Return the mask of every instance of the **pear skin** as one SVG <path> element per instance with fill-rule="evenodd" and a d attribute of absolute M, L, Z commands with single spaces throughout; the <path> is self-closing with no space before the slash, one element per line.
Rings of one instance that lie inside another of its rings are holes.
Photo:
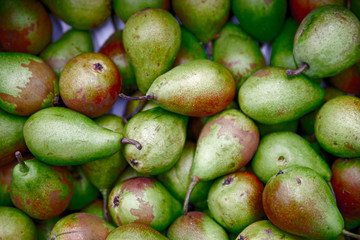
<path fill-rule="evenodd" d="M 138 223 L 131 223 L 129 224 L 125 224 L 120 226 L 111 232 L 106 239 L 107 240 L 119 240 L 117 239 L 126 240 L 141 239 L 162 240 L 170 240 L 167 238 L 159 232 L 152 228 L 144 224 Z"/>

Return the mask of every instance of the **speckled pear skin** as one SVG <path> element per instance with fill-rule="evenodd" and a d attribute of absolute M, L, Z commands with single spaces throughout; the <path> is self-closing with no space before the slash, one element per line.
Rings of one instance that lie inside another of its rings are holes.
<path fill-rule="evenodd" d="M 196 176 L 201 180 L 211 180 L 221 176 L 238 170 L 247 164 L 254 155 L 259 143 L 259 133 L 257 127 L 254 122 L 238 110 L 234 109 L 230 109 L 222 112 L 209 119 L 208 121 L 202 130 L 198 140 L 192 167 L 191 168 L 191 175 Z"/>
<path fill-rule="evenodd" d="M 25 164 L 28 168 L 28 170 L 23 172 L 21 164 L 16 165 L 13 170 L 10 188 L 10 193 L 11 199 L 15 206 L 26 213 L 26 214 L 35 219 L 49 219 L 59 215 L 67 208 L 73 195 L 72 182 L 73 180 L 68 170 L 64 167 L 50 166 L 35 159 L 32 159 L 25 162 Z"/>
<path fill-rule="evenodd" d="M 58 79 L 52 69 L 40 58 L 33 55 L 22 53 L 8 53 L 2 52 L 0 55 L 0 107 L 4 110 L 15 115 L 28 116 L 41 109 L 52 106 L 55 98 L 59 95 Z"/>
<path fill-rule="evenodd" d="M 318 141 L 323 148 L 328 152 L 336 156 L 345 158 L 360 157 L 360 143 L 359 139 L 360 133 L 360 98 L 353 96 L 339 96 L 325 103 L 320 109 L 316 117 L 315 124 L 315 134 Z"/>
<path fill-rule="evenodd" d="M 349 10 L 343 7 L 330 5 L 318 8 L 313 11 L 304 18 L 299 27 L 295 35 L 293 52 L 295 61 L 298 67 L 306 63 L 310 67 L 302 73 L 313 78 L 321 78 L 333 76 L 341 72 L 355 64 L 360 57 L 360 23 L 356 16 Z"/>
<path fill-rule="evenodd" d="M 167 233 L 167 237 L 168 237 L 172 240 L 204 240 L 202 239 L 211 240 L 230 240 L 225 230 L 216 222 L 210 217 L 204 213 L 195 211 L 197 212 L 189 212 L 186 216 L 182 215 L 173 222 L 168 229 Z"/>
<path fill-rule="evenodd" d="M 232 0 L 232 7 L 234 14 L 239 21 L 242 28 L 252 36 L 256 40 L 263 42 L 272 42 L 280 32 L 283 26 L 285 20 L 287 5 L 287 0 L 250 0 L 252 1 L 244 0 Z"/>
<path fill-rule="evenodd" d="M 158 231 L 163 231 L 177 218 L 182 214 L 182 207 L 179 201 L 176 200 L 166 189 L 161 183 L 154 179 L 149 177 L 136 177 L 123 182 L 118 182 L 114 187 L 110 193 L 108 207 L 112 218 L 116 225 L 118 226 L 130 223 L 140 223 L 148 225 Z"/>
<path fill-rule="evenodd" d="M 313 82 L 304 75 L 299 75 L 292 77 L 286 75 L 286 69 L 281 67 L 268 67 L 258 71 L 246 80 L 239 90 L 238 100 L 241 110 L 248 116 L 263 124 L 276 124 L 295 120 L 315 109 L 322 104 L 325 96 L 325 92 L 321 86 Z"/>
<path fill-rule="evenodd" d="M 36 55 L 51 42 L 52 34 L 52 23 L 49 15 L 43 5 L 37 0 L 18 0 L 6 1 L 7 0 L 1 2 L 0 11 L 0 22 L 2 23 L 0 26 L 0 44 L 5 51 L 12 52 L 22 52 Z"/>
<path fill-rule="evenodd" d="M 62 218 L 57 222 L 52 230 L 50 235 L 49 240 L 71 240 L 75 239 L 98 240 L 105 240 L 109 234 L 114 228 L 113 226 L 96 216 L 91 214 L 78 212 L 70 214 Z"/>
<path fill-rule="evenodd" d="M 159 232 L 152 228 L 144 224 L 136 223 L 131 223 L 129 224 L 121 225 L 110 233 L 106 239 L 107 240 L 120 240 L 118 239 L 125 240 L 141 239 L 162 240 L 170 240 L 167 238 Z"/>
<path fill-rule="evenodd" d="M 31 218 L 17 208 L 0 206 L 0 227 L 1 237 L 8 240 L 37 240 L 37 234 L 35 225 Z"/>
<path fill-rule="evenodd" d="M 65 66 L 67 62 L 76 56 L 83 53 L 88 52 L 94 52 L 93 42 L 90 33 L 87 31 L 78 30 L 74 29 L 70 29 L 70 30 L 66 32 L 56 41 L 47 46 L 40 54 L 40 57 L 54 70 L 55 74 L 59 77 L 61 72 Z"/>
<path fill-rule="evenodd" d="M 111 6 L 112 0 L 87 1 L 89 0 L 41 0 L 50 10 L 53 14 L 75 29 L 84 30 L 89 30 L 94 28 L 105 22 L 111 14 Z"/>
<path fill-rule="evenodd" d="M 175 60 L 173 64 L 173 66 L 177 66 L 194 59 L 208 59 L 208 57 L 204 48 L 201 44 L 199 40 L 188 30 L 185 27 L 181 26 L 181 45 Z"/>
<path fill-rule="evenodd" d="M 198 38 L 201 42 L 205 44 L 212 40 L 215 36 L 220 30 L 226 22 L 228 20 L 231 4 L 229 0 L 210 0 L 206 1 L 198 0 L 173 0 L 172 5 L 173 9 L 183 25 Z"/>
<path fill-rule="evenodd" d="M 156 175 L 167 171 L 177 162 L 181 155 L 186 139 L 186 129 L 188 117 L 167 111 L 159 107 L 157 107 L 136 114 L 125 126 L 125 132 L 126 138 L 137 139 L 140 143 L 141 141 L 142 149 L 138 150 L 135 146 L 125 145 L 123 149 L 124 156 L 128 163 L 137 171 L 143 174 L 152 175 Z"/>
<path fill-rule="evenodd" d="M 121 145 L 120 141 L 124 135 L 99 126 L 92 120 L 84 115 L 67 108 L 59 107 L 53 107 L 39 111 L 31 116 L 26 122 L 24 128 L 24 136 L 26 144 L 31 152 L 38 159 L 46 163 L 53 165 L 77 165 L 102 158 L 108 157 L 119 151 Z"/>
<path fill-rule="evenodd" d="M 209 116 L 216 114 L 225 109 L 233 99 L 235 95 L 236 87 L 235 82 L 231 74 L 226 68 L 219 64 L 206 59 L 198 59 L 187 62 L 172 69 L 166 73 L 156 78 L 146 94 L 154 96 L 154 101 L 160 105 L 164 109 L 184 115 L 196 117 Z"/>
<path fill-rule="evenodd" d="M 295 70 L 297 67 L 293 55 L 294 38 L 299 25 L 293 18 L 288 18 L 285 22 L 284 26 L 280 33 L 276 38 L 273 43 L 272 48 L 270 60 L 270 66 L 277 66 Z"/>
<path fill-rule="evenodd" d="M 0 109 L 0 140 L 1 138 L 0 145 L 0 166 L 6 165 L 15 159 L 15 152 L 18 151 L 24 153 L 27 148 L 26 147 L 24 138 L 23 133 L 23 128 L 25 123 L 27 119 L 26 117 L 18 116 L 8 113 Z"/>
<path fill-rule="evenodd" d="M 172 195 L 180 201 L 183 202 L 185 198 L 187 191 L 191 181 L 191 177 L 190 173 L 191 167 L 194 157 L 195 152 L 196 144 L 192 142 L 186 142 L 182 151 L 181 157 L 171 169 L 161 174 L 157 175 L 157 179 L 167 188 Z M 213 181 L 200 181 L 195 187 L 191 195 L 190 199 L 190 203 L 195 203 L 199 201 L 206 200 L 208 191 Z"/>
<path fill-rule="evenodd" d="M 126 53 L 129 57 L 135 73 L 137 85 L 140 91 L 145 94 L 156 77 L 168 71 L 171 67 L 175 59 L 181 43 L 181 32 L 179 24 L 176 20 L 175 17 L 165 10 L 156 8 L 151 8 L 135 12 L 127 22 L 123 31 L 123 42 Z"/>
<path fill-rule="evenodd" d="M 265 186 L 263 194 L 263 204 L 266 215 L 272 223 L 281 229 L 292 234 L 308 238 L 317 239 L 334 239 L 340 235 L 344 226 L 344 221 L 337 207 L 330 188 L 324 179 L 314 171 L 308 168 L 296 166 L 285 169 L 272 177 Z"/>
<path fill-rule="evenodd" d="M 258 70 L 266 66 L 265 59 L 262 53 L 258 44 L 246 33 L 240 28 L 240 26 L 233 23 L 228 22 L 224 26 L 220 32 L 220 37 L 216 39 L 214 43 L 213 56 L 213 60 L 221 64 L 229 70 L 232 74 L 236 83 L 238 90 L 245 80 Z"/>
<path fill-rule="evenodd" d="M 293 132 L 276 132 L 263 137 L 252 161 L 251 162 L 252 168 L 255 174 L 260 178 L 263 183 L 265 183 L 280 170 L 293 166 L 302 166 L 310 168 L 317 172 L 325 181 L 330 181 L 332 176 L 330 168 L 324 159 L 318 154 L 315 151 L 305 139 Z"/>
<path fill-rule="evenodd" d="M 268 220 L 260 220 L 249 225 L 239 234 L 235 240 L 256 240 L 260 239 L 275 240 L 298 240 L 302 239 L 302 238 L 295 236 L 292 235 L 283 231 L 274 225 Z"/>

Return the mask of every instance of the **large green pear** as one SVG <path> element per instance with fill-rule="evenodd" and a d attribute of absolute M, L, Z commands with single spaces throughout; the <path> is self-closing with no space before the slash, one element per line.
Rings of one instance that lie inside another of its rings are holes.
<path fill-rule="evenodd" d="M 136 12 L 129 20 L 128 20 L 123 31 L 123 42 L 126 53 L 129 57 L 134 70 L 137 84 L 139 89 L 142 93 L 146 93 L 146 92 L 154 80 L 156 78 L 170 69 L 180 47 L 181 39 L 181 32 L 179 24 L 174 17 L 166 10 L 155 8 L 150 8 Z"/>
<path fill-rule="evenodd" d="M 121 142 L 126 141 L 121 134 L 102 127 L 98 125 L 92 120 L 84 115 L 67 108 L 59 107 L 52 107 L 37 112 L 30 117 L 26 122 L 24 128 L 24 136 L 26 144 L 31 152 L 40 160 L 49 164 L 56 165 L 77 165 L 102 158 L 109 157 L 119 151 L 121 146 Z M 142 146 L 136 143 L 139 148 Z"/>

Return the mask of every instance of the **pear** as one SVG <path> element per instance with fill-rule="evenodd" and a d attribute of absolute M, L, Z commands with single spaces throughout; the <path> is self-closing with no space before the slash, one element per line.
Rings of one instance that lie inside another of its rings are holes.
<path fill-rule="evenodd" d="M 295 120 L 315 109 L 322 104 L 325 94 L 323 88 L 319 85 L 313 82 L 303 75 L 299 75 L 294 77 L 286 75 L 286 69 L 281 67 L 268 67 L 255 72 L 241 87 L 238 96 L 238 100 L 241 110 L 248 116 L 263 124 L 277 124 Z"/>
<path fill-rule="evenodd" d="M 0 22 L 2 23 L 0 26 L 0 45 L 2 45 L 5 51 L 12 52 L 22 52 L 36 55 L 51 42 L 52 34 L 52 23 L 49 15 L 43 5 L 37 0 L 14 0 L 10 1 L 1 1 L 0 10 Z"/>
<path fill-rule="evenodd" d="M 254 173 L 260 178 L 263 183 L 265 183 L 280 170 L 293 166 L 302 166 L 310 168 L 315 171 L 328 182 L 331 180 L 331 171 L 328 165 L 322 157 L 313 150 L 308 142 L 300 136 L 292 132 L 278 132 L 267 135 L 262 139 L 251 163 Z"/>
<path fill-rule="evenodd" d="M 40 57 L 54 70 L 55 74 L 59 77 L 61 72 L 65 66 L 67 62 L 76 56 L 83 53 L 90 52 L 94 52 L 93 42 L 90 33 L 87 31 L 78 30 L 74 29 L 70 29 L 70 30 L 66 32 L 56 41 L 47 46 L 40 54 Z"/>
<path fill-rule="evenodd" d="M 335 87 L 347 93 L 354 94 L 360 94 L 360 59 L 359 59 L 356 64 L 342 72 L 336 75 L 329 78 L 328 82 Z"/>
<path fill-rule="evenodd" d="M 158 107 L 137 113 L 125 126 L 125 135 L 130 138 L 134 138 L 141 142 L 142 147 L 141 151 L 129 145 L 124 146 L 123 153 L 126 160 L 135 170 L 143 174 L 150 175 L 154 175 L 162 173 L 169 170 L 179 159 L 186 140 L 186 129 L 188 118 L 185 116 L 170 112 Z"/>
<path fill-rule="evenodd" d="M 228 109 L 212 117 L 203 128 L 199 137 L 191 170 L 191 174 L 192 180 L 189 187 L 184 204 L 184 213 L 187 214 L 187 207 L 190 195 L 195 185 L 201 180 L 208 181 L 240 169 L 248 163 L 254 155 L 259 143 L 259 133 L 257 128 L 253 121 L 236 109 Z"/>
<path fill-rule="evenodd" d="M 5 165 L 16 159 L 14 153 L 17 151 L 24 153 L 27 148 L 26 147 L 24 138 L 23 133 L 23 128 L 27 118 L 10 114 L 0 109 L 0 129 L 2 129 L 0 132 L 0 166 Z"/>
<path fill-rule="evenodd" d="M 143 174 L 137 171 L 133 168 L 130 166 L 128 166 L 121 174 L 115 184 L 116 185 L 117 185 L 121 182 L 123 182 L 133 178 L 140 177 L 150 177 L 150 175 Z"/>
<path fill-rule="evenodd" d="M 167 237 L 171 240 L 200 240 L 204 239 L 209 240 L 229 240 L 229 239 L 224 229 L 210 217 L 204 213 L 200 212 L 190 212 L 185 216 L 181 216 L 174 221 L 169 227 L 167 233 Z"/>
<path fill-rule="evenodd" d="M 292 235 L 283 231 L 275 226 L 268 220 L 260 220 L 249 225 L 237 236 L 236 240 L 256 240 L 260 239 L 275 240 L 291 240 L 302 239 L 302 238 L 295 236 Z"/>
<path fill-rule="evenodd" d="M 320 109 L 316 117 L 315 124 L 315 134 L 317 139 L 321 146 L 328 152 L 339 157 L 360 157 L 360 143 L 359 139 L 360 131 L 360 124 L 359 120 L 360 116 L 360 100 L 358 97 L 350 96 L 339 96 L 325 103 Z"/>
<path fill-rule="evenodd" d="M 53 14 L 75 29 L 83 30 L 87 30 L 92 29 L 98 26 L 106 21 L 111 14 L 111 1 L 107 0 L 92 1 L 90 2 L 87 0 L 79 0 L 75 1 L 69 0 L 41 0 L 50 10 Z"/>
<path fill-rule="evenodd" d="M 103 220 L 105 220 L 104 215 L 104 210 L 103 205 L 104 207 L 104 201 L 101 199 L 97 199 L 85 207 L 86 208 L 81 209 L 81 212 L 88 213 L 97 216 Z"/>
<path fill-rule="evenodd" d="M 126 0 L 114 0 L 113 3 L 113 8 L 116 15 L 125 23 L 126 23 L 129 18 L 136 12 L 147 8 L 162 8 L 166 10 L 169 10 L 170 6 L 170 0 L 151 0 L 153 1 L 143 0 L 132 1 Z"/>
<path fill-rule="evenodd" d="M 107 240 L 120 240 L 118 239 L 125 240 L 141 239 L 162 240 L 170 240 L 164 236 L 159 232 L 152 228 L 146 225 L 139 223 L 131 223 L 129 224 L 121 225 L 110 233 L 106 239 Z"/>
<path fill-rule="evenodd" d="M 10 193 L 11 199 L 15 206 L 31 217 L 37 219 L 47 219 L 55 217 L 64 211 L 70 203 L 73 194 L 72 185 L 72 179 L 70 174 L 65 167 L 50 166 L 35 159 L 28 160 L 25 164 L 22 159 L 21 154 L 17 151 L 17 156 L 19 164 L 14 167 L 10 187 Z"/>
<path fill-rule="evenodd" d="M 206 59 L 195 59 L 175 67 L 166 73 L 156 78 L 149 89 L 146 96 L 133 98 L 120 94 L 121 97 L 128 100 L 137 100 L 150 99 L 159 104 L 159 106 L 167 110 L 184 115 L 196 117 L 209 116 L 216 114 L 225 109 L 231 102 L 235 95 L 236 87 L 235 82 L 231 74 L 226 68 L 219 64 Z"/>
<path fill-rule="evenodd" d="M 327 5 L 318 8 L 314 10 L 305 17 L 301 23 L 295 35 L 293 53 L 296 64 L 299 68 L 295 71 L 291 70 L 286 71 L 288 75 L 296 75 L 301 72 L 307 76 L 313 78 L 321 78 L 333 76 L 341 72 L 355 64 L 360 57 L 360 23 L 356 16 L 349 10 L 344 7 L 339 6 Z"/>
<path fill-rule="evenodd" d="M 0 108 L 15 115 L 28 116 L 41 109 L 53 106 L 59 94 L 58 83 L 57 77 L 52 69 L 40 58 L 33 55 L 22 53 L 0 53 Z"/>
<path fill-rule="evenodd" d="M 2 239 L 11 240 L 37 240 L 37 233 L 35 225 L 31 218 L 17 208 L 0 206 L 0 231 Z"/>
<path fill-rule="evenodd" d="M 76 239 L 99 240 L 105 240 L 114 227 L 98 217 L 94 215 L 86 213 L 74 213 L 62 218 L 57 222 L 51 232 L 49 239 L 52 240 L 69 240 Z"/>
<path fill-rule="evenodd" d="M 188 0 L 184 1 L 178 0 L 172 0 L 172 6 L 177 16 L 180 20 L 183 25 L 196 36 L 199 40 L 205 44 L 212 40 L 226 22 L 229 16 L 231 2 L 228 0 L 211 0 L 207 1 L 197 0 Z"/>
<path fill-rule="evenodd" d="M 181 215 L 181 205 L 166 189 L 161 183 L 154 179 L 149 177 L 137 177 L 117 184 L 112 190 L 109 197 L 109 203 L 108 207 L 112 218 L 117 225 L 118 226 L 130 223 L 143 223 L 153 228 L 158 231 L 162 231 L 168 227 L 175 219 Z"/>
<path fill-rule="evenodd" d="M 323 178 L 314 171 L 306 167 L 295 166 L 280 171 L 269 180 L 266 185 L 262 196 L 264 209 L 267 216 L 273 224 L 286 232 L 307 238 L 316 239 L 334 239 L 340 235 L 343 231 L 344 223 L 343 219 L 337 207 L 330 188 Z"/>
<path fill-rule="evenodd" d="M 221 177 L 216 180 L 211 187 L 208 194 L 208 204 L 211 214 L 215 220 L 227 230 L 233 233 L 240 233 L 245 227 L 254 222 L 264 218 L 265 214 L 263 208 L 261 198 L 264 187 L 260 180 L 253 174 L 249 172 L 241 171 L 235 173 L 229 174 Z"/>
<path fill-rule="evenodd" d="M 181 32 L 179 24 L 173 16 L 166 10 L 155 8 L 151 8 L 135 12 L 127 22 L 123 31 L 123 42 L 126 53 L 129 57 L 133 66 L 138 87 L 142 93 L 146 93 L 146 92 L 154 80 L 156 78 L 170 69 L 180 47 L 181 39 Z"/>
<path fill-rule="evenodd" d="M 37 221 L 35 225 L 36 225 L 37 233 L 37 240 L 49 240 L 49 237 L 52 230 L 55 225 L 60 219 L 59 215 L 58 217 L 57 215 L 56 217 L 49 219 Z"/>
<path fill-rule="evenodd" d="M 220 32 L 220 37 L 215 40 L 213 53 L 213 57 L 214 61 L 220 63 L 229 70 L 232 74 L 236 83 L 238 90 L 245 80 L 258 70 L 266 66 L 264 57 L 262 53 L 258 44 L 246 33 L 237 25 L 229 22 L 230 23 L 226 23 Z"/>
<path fill-rule="evenodd" d="M 280 32 L 284 24 L 287 6 L 287 0 L 274 0 L 270 1 L 258 0 L 232 0 L 232 7 L 234 14 L 239 21 L 242 28 L 252 36 L 256 40 L 263 42 L 272 42 Z"/>
<path fill-rule="evenodd" d="M 67 108 L 59 107 L 53 107 L 39 111 L 31 116 L 26 122 L 24 128 L 24 136 L 26 144 L 34 156 L 41 161 L 49 164 L 66 166 L 69 165 L 78 165 L 102 158 L 109 157 L 119 151 L 121 147 L 121 143 L 133 143 L 137 145 L 138 149 L 141 149 L 141 145 L 134 140 L 123 138 L 122 134 L 109 130 L 97 125 L 94 121 L 84 115 Z"/>

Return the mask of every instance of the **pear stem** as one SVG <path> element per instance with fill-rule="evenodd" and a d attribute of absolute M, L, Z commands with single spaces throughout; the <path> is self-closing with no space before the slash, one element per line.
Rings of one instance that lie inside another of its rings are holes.
<path fill-rule="evenodd" d="M 188 212 L 188 207 L 190 199 L 191 194 L 193 190 L 196 185 L 200 180 L 199 177 L 195 176 L 193 176 L 191 180 L 191 182 L 188 189 L 184 202 L 183 211 L 184 215 L 186 216 Z"/>
<path fill-rule="evenodd" d="M 149 95 L 137 97 L 134 97 L 128 96 L 122 93 L 120 93 L 119 96 L 120 97 L 126 100 L 143 100 L 154 99 L 154 96 L 153 95 Z"/>
<path fill-rule="evenodd" d="M 208 57 L 211 57 L 213 54 L 213 43 L 211 39 L 206 45 L 207 47 L 207 53 Z"/>
<path fill-rule="evenodd" d="M 111 20 L 115 31 L 118 31 L 118 27 L 116 21 L 116 16 L 113 10 L 111 17 Z"/>
<path fill-rule="evenodd" d="M 290 76 L 295 76 L 300 74 L 304 71 L 309 68 L 309 65 L 306 63 L 304 63 L 301 67 L 295 70 L 288 69 L 286 72 L 287 75 Z"/>
<path fill-rule="evenodd" d="M 20 171 L 24 173 L 28 172 L 29 170 L 28 166 L 24 163 L 23 157 L 20 151 L 16 151 L 15 154 L 15 156 L 20 165 Z"/>
<path fill-rule="evenodd" d="M 58 95 L 56 95 L 54 99 L 53 105 L 55 106 L 59 106 L 59 102 L 60 98 L 59 100 L 60 96 Z"/>
<path fill-rule="evenodd" d="M 108 189 L 102 189 L 101 192 L 103 199 L 103 205 L 104 219 L 107 221 L 109 221 L 108 208 L 107 209 L 108 201 Z"/>
<path fill-rule="evenodd" d="M 124 138 L 122 138 L 121 141 L 122 144 L 126 144 L 129 143 L 135 145 L 135 147 L 139 150 L 143 149 L 142 148 L 142 145 L 137 141 L 132 139 Z"/>
<path fill-rule="evenodd" d="M 146 102 L 144 101 L 140 101 L 137 107 L 128 115 L 124 118 L 126 121 L 126 122 L 138 113 L 144 106 Z"/>
<path fill-rule="evenodd" d="M 344 229 L 343 228 L 342 234 L 345 236 L 350 237 L 356 239 L 360 239 L 360 235 L 353 233 L 350 232 Z"/>

